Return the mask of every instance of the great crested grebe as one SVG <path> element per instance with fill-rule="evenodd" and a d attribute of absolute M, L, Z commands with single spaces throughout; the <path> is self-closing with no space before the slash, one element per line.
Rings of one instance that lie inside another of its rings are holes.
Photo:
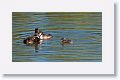
<path fill-rule="evenodd" d="M 45 34 L 37 28 L 35 28 L 35 34 L 32 36 L 25 38 L 23 41 L 24 44 L 38 44 L 42 42 L 44 41 L 42 40 L 48 40 L 52 38 L 53 36 L 50 34 Z"/>

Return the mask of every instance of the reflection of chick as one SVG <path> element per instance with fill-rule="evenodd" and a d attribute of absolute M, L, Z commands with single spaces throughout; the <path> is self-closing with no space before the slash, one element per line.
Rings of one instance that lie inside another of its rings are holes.
<path fill-rule="evenodd" d="M 71 44 L 74 43 L 70 40 L 69 39 L 61 38 L 62 45 L 63 44 Z"/>

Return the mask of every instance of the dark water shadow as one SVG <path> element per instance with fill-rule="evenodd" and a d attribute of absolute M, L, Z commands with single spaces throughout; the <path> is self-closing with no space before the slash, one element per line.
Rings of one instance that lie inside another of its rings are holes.
<path fill-rule="evenodd" d="M 39 50 L 39 44 L 35 44 L 34 48 L 35 46 L 35 52 L 37 53 Z"/>

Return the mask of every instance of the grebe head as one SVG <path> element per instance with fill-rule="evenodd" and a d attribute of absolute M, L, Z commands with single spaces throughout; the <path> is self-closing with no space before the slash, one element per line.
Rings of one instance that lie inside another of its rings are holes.
<path fill-rule="evenodd" d="M 24 44 L 27 44 L 27 40 L 25 38 L 23 41 Z"/>
<path fill-rule="evenodd" d="M 61 38 L 61 40 L 64 40 L 66 38 Z"/>
<path fill-rule="evenodd" d="M 37 28 L 35 28 L 35 33 L 40 33 L 41 31 Z"/>

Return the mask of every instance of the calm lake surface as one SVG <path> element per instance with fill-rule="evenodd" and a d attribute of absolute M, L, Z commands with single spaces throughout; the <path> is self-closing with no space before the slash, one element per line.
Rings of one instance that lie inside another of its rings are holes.
<path fill-rule="evenodd" d="M 15 62 L 101 62 L 102 60 L 102 13 L 100 12 L 47 12 L 49 13 L 45 12 L 40 13 L 36 12 L 13 12 L 12 15 L 12 61 Z M 52 39 L 43 41 L 42 44 L 40 44 L 36 46 L 28 46 L 23 43 L 23 41 L 25 38 L 34 34 L 34 30 L 35 28 L 39 28 L 42 31 L 47 34 L 52 34 L 53 36 L 53 38 Z M 63 45 L 61 45 L 61 40 L 60 40 L 62 37 L 67 38 L 73 41 L 73 44 Z"/>

